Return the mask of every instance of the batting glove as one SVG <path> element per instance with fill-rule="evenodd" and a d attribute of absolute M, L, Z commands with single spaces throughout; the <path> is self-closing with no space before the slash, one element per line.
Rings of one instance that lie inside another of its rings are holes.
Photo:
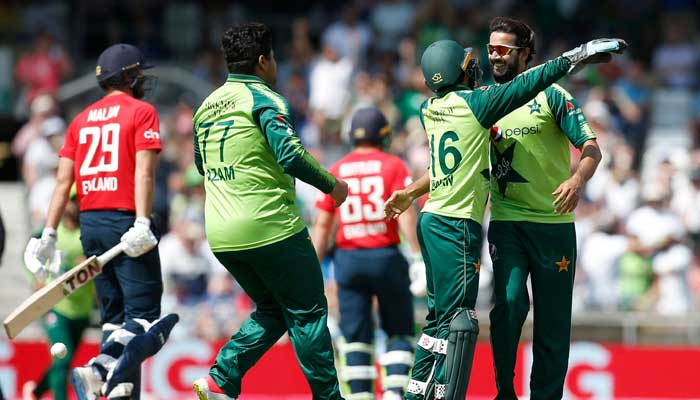
<path fill-rule="evenodd" d="M 34 275 L 37 280 L 41 282 L 45 281 L 49 274 L 58 274 L 61 262 L 61 252 L 56 250 L 55 246 L 57 238 L 56 230 L 52 228 L 47 227 L 43 230 L 41 238 L 32 238 L 26 246 L 24 254 L 24 261 L 27 268 Z"/>
<path fill-rule="evenodd" d="M 627 47 L 627 43 L 621 39 L 596 39 L 583 44 L 562 54 L 562 56 L 566 58 L 570 61 L 571 65 L 567 74 L 574 74 L 588 64 L 601 63 L 609 62 L 612 58 L 612 53 L 621 54 Z"/>
<path fill-rule="evenodd" d="M 126 244 L 124 251 L 129 257 L 138 257 L 146 253 L 155 247 L 158 242 L 157 239 L 150 229 L 150 219 L 143 217 L 137 217 L 133 225 L 121 238 L 121 242 Z"/>
<path fill-rule="evenodd" d="M 427 293 L 427 287 L 426 268 L 421 254 L 415 254 L 411 256 L 411 262 L 409 266 L 410 290 L 415 297 L 424 297 Z"/>

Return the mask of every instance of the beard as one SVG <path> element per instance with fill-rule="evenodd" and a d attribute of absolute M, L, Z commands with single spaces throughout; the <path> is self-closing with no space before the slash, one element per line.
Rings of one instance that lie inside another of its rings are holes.
<path fill-rule="evenodd" d="M 500 84 L 505 83 L 511 81 L 514 77 L 518 75 L 520 69 L 518 65 L 517 66 L 517 59 L 516 62 L 510 64 L 506 63 L 498 64 L 492 64 L 492 68 L 491 70 L 493 77 L 494 81 Z M 496 68 L 496 65 L 499 65 L 499 68 Z"/>

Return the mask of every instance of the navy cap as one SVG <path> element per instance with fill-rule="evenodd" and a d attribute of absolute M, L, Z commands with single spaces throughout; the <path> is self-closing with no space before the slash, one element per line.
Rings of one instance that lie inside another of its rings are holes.
<path fill-rule="evenodd" d="M 379 143 L 391 133 L 391 127 L 382 112 L 375 107 L 368 107 L 359 109 L 354 113 L 351 124 L 350 135 L 354 142 L 361 141 L 367 141 Z"/>
<path fill-rule="evenodd" d="M 143 54 L 139 49 L 132 45 L 120 43 L 109 47 L 102 52 L 98 59 L 95 73 L 98 81 L 103 81 L 120 73 L 134 68 L 145 69 L 152 68 L 154 65 L 147 63 Z"/>

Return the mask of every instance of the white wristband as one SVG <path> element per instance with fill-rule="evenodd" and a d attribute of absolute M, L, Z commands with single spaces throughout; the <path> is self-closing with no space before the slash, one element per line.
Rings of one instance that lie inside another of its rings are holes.
<path fill-rule="evenodd" d="M 57 233 L 56 229 L 49 227 L 44 227 L 41 237 L 42 240 L 55 239 L 57 238 Z"/>
<path fill-rule="evenodd" d="M 145 225 L 145 226 L 150 228 L 150 224 L 151 222 L 149 218 L 145 217 L 138 217 L 135 219 L 134 226 L 139 225 Z"/>

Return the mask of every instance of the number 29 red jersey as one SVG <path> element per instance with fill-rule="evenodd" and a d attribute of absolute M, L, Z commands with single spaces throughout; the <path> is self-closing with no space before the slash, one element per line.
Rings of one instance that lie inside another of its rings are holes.
<path fill-rule="evenodd" d="M 89 106 L 74 118 L 67 131 L 64 144 L 58 155 L 74 160 L 74 173 L 80 210 L 126 210 L 135 211 L 134 186 L 134 177 L 137 151 L 151 149 L 160 151 L 159 122 L 156 110 L 152 105 L 125 94 L 115 94 L 106 96 Z"/>
<path fill-rule="evenodd" d="M 368 152 L 353 151 L 335 163 L 329 170 L 333 175 L 346 181 L 348 185 L 348 195 L 346 200 L 339 208 L 334 208 L 334 203 L 330 195 L 322 195 L 316 202 L 316 208 L 334 213 L 339 224 L 335 239 L 336 246 L 342 249 L 375 248 L 391 246 L 400 243 L 397 220 L 387 221 L 384 217 L 384 203 L 394 191 L 402 189 L 411 182 L 409 172 L 403 161 L 399 158 L 376 149 Z"/>

